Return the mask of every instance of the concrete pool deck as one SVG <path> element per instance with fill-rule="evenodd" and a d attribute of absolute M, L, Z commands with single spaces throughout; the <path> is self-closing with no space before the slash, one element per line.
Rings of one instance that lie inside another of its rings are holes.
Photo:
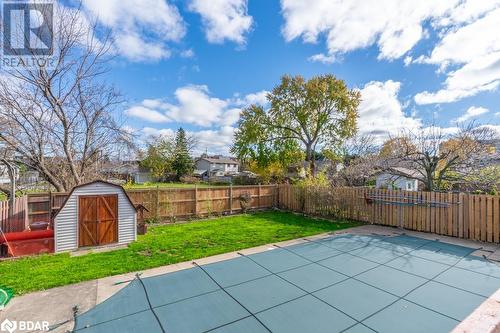
<path fill-rule="evenodd" d="M 86 311 L 105 300 L 127 285 L 127 281 L 133 280 L 137 272 L 133 272 L 51 289 L 33 293 L 14 298 L 4 311 L 0 311 L 0 322 L 7 318 L 13 320 L 48 321 L 51 326 L 61 323 L 65 323 L 52 330 L 56 332 L 64 332 L 73 328 L 73 307 L 78 305 L 78 312 L 82 313 Z M 430 240 L 439 240 L 446 243 L 481 249 L 472 254 L 482 257 L 486 257 L 491 260 L 500 260 L 500 249 L 498 245 L 477 242 L 449 237 L 371 225 L 365 225 L 336 232 L 317 235 L 307 238 L 312 240 L 322 238 L 336 234 L 384 235 L 388 236 L 404 234 Z M 496 292 L 454 330 L 455 333 L 462 332 L 496 332 L 496 327 L 500 321 L 500 292 Z M 303 243 L 304 239 L 293 240 L 276 243 L 209 257 L 196 260 L 198 264 L 202 265 L 239 257 L 238 252 L 248 255 L 265 251 L 275 248 L 274 245 L 285 246 Z M 150 277 L 194 267 L 191 261 L 156 268 L 140 272 L 142 277 Z M 482 330 L 477 330 L 480 322 Z"/>

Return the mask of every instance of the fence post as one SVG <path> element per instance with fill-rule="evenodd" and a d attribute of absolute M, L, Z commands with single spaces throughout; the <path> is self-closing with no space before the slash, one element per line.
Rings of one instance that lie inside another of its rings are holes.
<path fill-rule="evenodd" d="M 257 209 L 260 209 L 261 205 L 261 185 L 259 182 L 258 189 L 258 202 Z"/>
<path fill-rule="evenodd" d="M 230 214 L 232 214 L 233 200 L 233 186 L 231 182 L 229 190 L 229 202 L 230 210 Z"/>
<path fill-rule="evenodd" d="M 279 197 L 279 184 L 276 184 L 274 187 L 273 206 L 274 208 L 279 207 L 279 202 L 280 198 Z"/>
<path fill-rule="evenodd" d="M 29 225 L 29 218 L 28 197 L 29 196 L 25 195 L 23 197 L 23 207 L 24 217 L 23 215 L 24 221 L 24 229 L 27 229 Z"/>
<path fill-rule="evenodd" d="M 159 214 L 160 210 L 159 203 L 160 203 L 159 198 L 159 185 L 156 186 L 155 197 L 155 218 L 158 219 L 159 219 Z"/>
<path fill-rule="evenodd" d="M 198 187 L 196 183 L 195 185 L 195 199 L 194 197 L 195 201 L 195 207 L 194 216 L 197 217 L 198 215 Z"/>
<path fill-rule="evenodd" d="M 49 224 L 52 228 L 52 215 L 53 199 L 52 193 L 53 192 L 49 191 L 49 205 L 48 210 L 49 220 Z"/>

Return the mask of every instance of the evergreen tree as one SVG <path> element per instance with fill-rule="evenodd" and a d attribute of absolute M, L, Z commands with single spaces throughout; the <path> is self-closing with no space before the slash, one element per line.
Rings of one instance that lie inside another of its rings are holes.
<path fill-rule="evenodd" d="M 178 179 L 184 176 L 189 175 L 193 172 L 194 168 L 194 163 L 189 153 L 189 146 L 188 139 L 186 136 L 185 130 L 180 127 L 176 134 L 175 140 L 174 157 L 172 165 Z"/>

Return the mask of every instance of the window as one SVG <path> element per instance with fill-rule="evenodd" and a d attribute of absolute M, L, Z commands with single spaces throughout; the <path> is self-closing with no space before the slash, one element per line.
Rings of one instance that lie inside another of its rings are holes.
<path fill-rule="evenodd" d="M 408 181 L 406 185 L 406 189 L 409 190 L 413 190 L 413 183 L 412 181 Z"/>

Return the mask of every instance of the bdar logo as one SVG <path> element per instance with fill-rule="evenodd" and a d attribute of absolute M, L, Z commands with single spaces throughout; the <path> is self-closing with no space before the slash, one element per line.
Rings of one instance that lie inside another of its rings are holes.
<path fill-rule="evenodd" d="M 9 319 L 5 319 L 0 325 L 0 330 L 2 331 L 6 331 L 10 333 L 13 333 L 17 328 L 17 322 L 15 321 L 10 321 Z"/>

